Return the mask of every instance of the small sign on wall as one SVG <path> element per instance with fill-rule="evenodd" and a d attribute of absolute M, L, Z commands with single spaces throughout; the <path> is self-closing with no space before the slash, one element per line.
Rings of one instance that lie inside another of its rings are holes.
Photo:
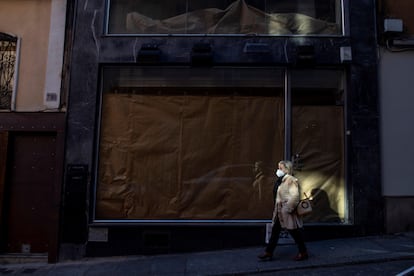
<path fill-rule="evenodd" d="M 45 106 L 49 109 L 55 109 L 59 108 L 60 100 L 60 94 L 55 92 L 46 92 L 44 98 L 44 102 Z"/>
<path fill-rule="evenodd" d="M 108 242 L 108 228 L 102 227 L 89 227 L 89 230 L 88 241 L 95 242 Z"/>
<path fill-rule="evenodd" d="M 22 244 L 21 251 L 22 253 L 27 254 L 31 253 L 31 245 L 29 244 Z"/>

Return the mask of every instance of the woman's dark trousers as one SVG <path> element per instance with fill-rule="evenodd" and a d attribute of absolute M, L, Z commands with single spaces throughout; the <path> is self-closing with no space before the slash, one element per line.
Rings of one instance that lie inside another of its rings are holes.
<path fill-rule="evenodd" d="M 272 228 L 272 232 L 271 235 L 268 245 L 266 247 L 265 251 L 271 254 L 273 254 L 278 242 L 281 230 L 282 229 L 279 220 L 277 219 L 274 224 Z M 307 251 L 304 241 L 302 230 L 302 229 L 297 228 L 299 229 L 296 229 L 288 230 L 289 234 L 291 235 L 298 247 L 300 253 L 306 253 Z"/>

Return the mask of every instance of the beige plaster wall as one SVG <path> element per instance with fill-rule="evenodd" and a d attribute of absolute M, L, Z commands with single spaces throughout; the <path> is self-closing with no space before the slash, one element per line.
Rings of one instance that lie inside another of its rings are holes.
<path fill-rule="evenodd" d="M 413 168 L 414 160 L 414 147 L 411 145 L 414 138 L 414 126 L 411 121 L 414 116 L 414 110 L 412 104 L 414 101 L 413 85 L 414 59 L 414 52 L 390 52 L 382 48 L 380 52 L 379 74 L 380 82 L 381 130 L 382 178 L 382 191 L 384 196 L 414 196 L 414 172 Z"/>
<path fill-rule="evenodd" d="M 45 109 L 43 98 L 44 98 L 45 76 L 48 51 L 48 44 L 50 25 L 50 20 L 51 0 L 0 0 L 0 32 L 2 32 L 14 35 L 21 39 L 21 44 L 19 60 L 18 84 L 16 102 L 16 111 L 40 111 Z"/>

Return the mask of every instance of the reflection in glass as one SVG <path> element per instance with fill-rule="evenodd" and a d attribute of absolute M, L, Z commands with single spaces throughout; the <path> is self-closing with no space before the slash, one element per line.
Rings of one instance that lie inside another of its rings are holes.
<path fill-rule="evenodd" d="M 336 35 L 341 34 L 341 9 L 340 0 L 278 0 L 274 1 L 262 0 L 246 0 L 226 1 L 212 0 L 204 1 L 200 0 L 196 1 L 180 0 L 171 1 L 151 0 L 130 1 L 120 0 L 111 0 L 109 7 L 108 33 L 113 34 L 239 34 L 246 35 L 250 34 L 267 35 Z"/>

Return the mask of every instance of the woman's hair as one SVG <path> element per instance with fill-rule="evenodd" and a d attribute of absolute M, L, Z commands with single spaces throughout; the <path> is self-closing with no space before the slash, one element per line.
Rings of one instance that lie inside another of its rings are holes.
<path fill-rule="evenodd" d="M 286 169 L 289 175 L 293 175 L 293 165 L 291 161 L 285 160 L 283 160 L 278 163 L 282 165 L 286 168 Z"/>

